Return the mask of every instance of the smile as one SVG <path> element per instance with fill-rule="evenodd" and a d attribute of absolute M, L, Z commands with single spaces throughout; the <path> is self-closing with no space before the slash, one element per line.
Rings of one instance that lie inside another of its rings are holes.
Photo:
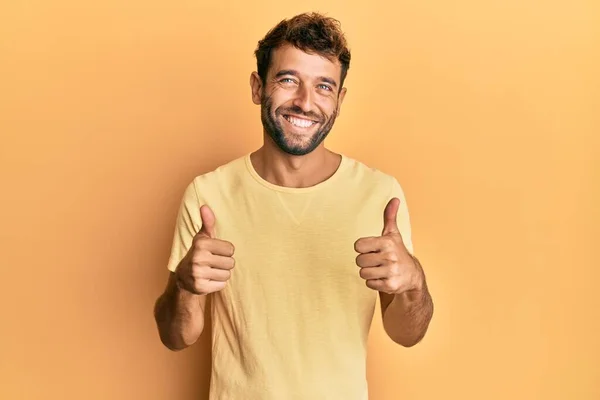
<path fill-rule="evenodd" d="M 282 116 L 292 125 L 296 127 L 303 128 L 309 128 L 318 123 L 315 121 L 305 119 L 287 115 Z"/>

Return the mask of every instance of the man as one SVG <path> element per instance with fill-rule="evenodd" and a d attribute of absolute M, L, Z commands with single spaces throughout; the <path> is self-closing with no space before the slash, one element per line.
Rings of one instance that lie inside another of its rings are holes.
<path fill-rule="evenodd" d="M 401 186 L 395 178 L 324 147 L 324 141 L 333 126 L 347 91 L 343 84 L 351 58 L 337 21 L 311 12 L 280 22 L 257 44 L 257 71 L 250 76 L 252 101 L 260 106 L 265 141 L 261 148 L 195 178 L 185 190 L 177 221 L 169 264 L 170 276 L 167 287 L 156 303 L 155 313 L 160 339 L 169 349 L 180 350 L 194 344 L 204 329 L 204 315 L 207 296 L 212 296 L 212 367 L 210 399 L 217 400 L 367 399 L 366 364 L 366 342 L 378 295 L 381 302 L 383 324 L 390 339 L 405 347 L 412 346 L 422 340 L 434 311 L 421 265 L 413 255 L 408 211 Z"/>

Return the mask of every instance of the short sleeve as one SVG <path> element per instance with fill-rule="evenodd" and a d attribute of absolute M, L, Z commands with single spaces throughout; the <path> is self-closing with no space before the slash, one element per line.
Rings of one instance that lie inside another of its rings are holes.
<path fill-rule="evenodd" d="M 404 192 L 400 184 L 396 178 L 392 176 L 392 182 L 391 193 L 388 199 L 388 202 L 391 198 L 395 197 L 399 199 L 400 203 L 397 215 L 397 224 L 405 246 L 409 252 L 414 255 L 414 251 L 412 239 L 411 225 L 407 202 Z"/>
<path fill-rule="evenodd" d="M 195 181 L 192 181 L 185 189 L 180 205 L 176 219 L 171 251 L 167 266 L 168 270 L 174 272 L 180 262 L 186 255 L 191 245 L 193 238 L 200 229 L 201 223 L 199 198 L 197 193 Z"/>

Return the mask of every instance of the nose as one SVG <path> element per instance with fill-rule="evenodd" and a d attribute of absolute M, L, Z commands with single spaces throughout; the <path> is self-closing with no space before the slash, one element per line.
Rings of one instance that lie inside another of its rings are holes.
<path fill-rule="evenodd" d="M 312 111 L 312 93 L 309 87 L 301 84 L 298 87 L 293 103 L 296 106 L 302 109 L 302 111 L 307 112 Z"/>

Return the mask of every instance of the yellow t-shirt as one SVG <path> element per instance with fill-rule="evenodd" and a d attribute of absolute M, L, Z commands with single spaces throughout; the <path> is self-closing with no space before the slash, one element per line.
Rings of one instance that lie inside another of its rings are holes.
<path fill-rule="evenodd" d="M 234 244 L 236 265 L 225 289 L 211 295 L 212 337 L 212 367 L 210 400 L 367 400 L 366 359 L 367 339 L 379 293 L 367 287 L 359 274 L 353 242 L 361 237 L 382 235 L 383 213 L 388 201 L 395 196 L 401 200 L 397 221 L 407 249 L 413 252 L 408 211 L 401 186 L 395 178 L 343 155 L 341 163 L 335 174 L 322 183 L 306 188 L 292 188 L 277 186 L 261 178 L 254 169 L 249 153 L 194 179 L 185 190 L 177 221 L 168 269 L 173 271 L 187 252 L 192 239 L 201 227 L 200 206 L 207 203 L 216 216 L 215 235 Z"/>

